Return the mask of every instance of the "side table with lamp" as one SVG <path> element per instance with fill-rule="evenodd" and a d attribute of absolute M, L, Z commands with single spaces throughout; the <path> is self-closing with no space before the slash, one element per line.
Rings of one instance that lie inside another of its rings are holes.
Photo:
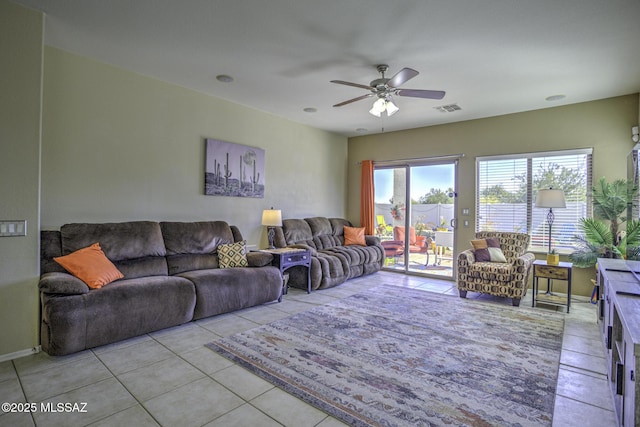
<path fill-rule="evenodd" d="M 267 227 L 268 243 L 268 248 L 261 251 L 267 252 L 273 255 L 272 265 L 279 268 L 283 282 L 283 290 L 282 294 L 287 294 L 287 282 L 285 279 L 285 271 L 294 266 L 302 266 L 307 268 L 307 292 L 311 293 L 311 282 L 310 278 L 311 262 L 311 256 L 310 251 L 304 249 L 294 248 L 275 248 L 274 242 L 275 234 L 275 227 L 282 226 L 282 217 L 281 210 L 277 210 L 272 208 L 263 210 L 262 219 L 262 225 Z"/>
<path fill-rule="evenodd" d="M 553 212 L 553 208 L 566 208 L 566 203 L 563 190 L 550 188 L 538 190 L 535 203 L 535 208 L 549 208 L 546 220 L 549 227 L 547 260 L 536 260 L 533 265 L 533 290 L 532 307 L 537 302 L 558 305 L 566 305 L 568 313 L 570 309 L 571 289 L 571 283 L 572 263 L 563 262 L 559 262 L 559 257 L 552 253 L 551 242 L 552 227 L 555 217 Z M 566 299 L 554 295 L 551 291 L 551 283 L 553 279 L 562 280 L 567 281 L 567 295 Z M 538 279 L 541 277 L 547 279 L 547 292 L 539 297 L 538 293 Z"/>

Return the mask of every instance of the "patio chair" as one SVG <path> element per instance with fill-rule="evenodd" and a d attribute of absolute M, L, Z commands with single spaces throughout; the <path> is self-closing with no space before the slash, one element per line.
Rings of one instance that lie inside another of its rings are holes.
<path fill-rule="evenodd" d="M 409 246 L 408 244 L 409 253 L 417 253 L 426 255 L 426 259 L 425 266 L 429 264 L 429 250 L 431 246 L 430 238 L 429 240 L 424 236 L 417 236 L 414 227 L 410 227 Z M 393 228 L 394 240 L 385 242 L 381 242 L 385 247 L 385 243 L 389 246 L 394 245 L 399 248 L 399 252 L 400 254 L 404 253 L 405 239 L 405 226 L 394 226 Z"/>
<path fill-rule="evenodd" d="M 484 245 L 477 243 L 478 249 L 468 249 L 459 253 L 457 262 L 458 270 L 457 286 L 461 298 L 466 298 L 468 291 L 484 293 L 502 297 L 512 298 L 512 306 L 519 306 L 522 297 L 526 295 L 530 273 L 535 257 L 533 253 L 526 253 L 530 238 L 528 234 L 511 232 L 479 232 L 475 234 L 477 240 L 493 238 L 498 238 L 500 252 L 504 257 L 501 262 L 495 262 L 500 260 L 500 254 L 497 253 L 494 240 Z M 493 246 L 491 252 L 486 246 Z"/>
<path fill-rule="evenodd" d="M 377 235 L 390 234 L 391 234 L 392 228 L 394 228 L 390 225 L 387 225 L 385 220 L 384 215 L 376 215 L 376 223 L 377 221 L 376 233 Z"/>

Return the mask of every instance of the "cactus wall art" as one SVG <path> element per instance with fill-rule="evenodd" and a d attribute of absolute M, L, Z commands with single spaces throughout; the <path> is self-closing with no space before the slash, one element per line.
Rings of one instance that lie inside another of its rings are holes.
<path fill-rule="evenodd" d="M 259 148 L 212 139 L 206 139 L 205 161 L 205 195 L 264 198 L 265 178 L 265 151 Z"/>

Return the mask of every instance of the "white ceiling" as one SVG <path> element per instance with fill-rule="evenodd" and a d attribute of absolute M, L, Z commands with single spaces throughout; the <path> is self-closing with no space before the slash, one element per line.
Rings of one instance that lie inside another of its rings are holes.
<path fill-rule="evenodd" d="M 299 0 L 13 0 L 46 13 L 46 44 L 308 125 L 349 136 L 399 130 L 550 107 L 640 92 L 640 0 L 623 0 Z M 447 94 L 441 101 L 402 97 L 395 98 L 400 111 L 392 117 L 377 118 L 369 114 L 372 98 L 334 109 L 333 104 L 368 93 L 363 89 L 329 83 L 334 79 L 366 84 L 379 76 L 374 65 L 382 63 L 389 64 L 388 78 L 405 66 L 421 72 L 402 88 L 444 90 Z M 433 107 L 457 103 L 463 110 L 443 114 Z M 234 83 L 220 83 L 215 76 L 223 73 L 234 77 Z M 559 93 L 567 96 L 561 101 L 549 102 L 545 98 Z M 304 113 L 305 106 L 317 108 L 316 113 Z"/>

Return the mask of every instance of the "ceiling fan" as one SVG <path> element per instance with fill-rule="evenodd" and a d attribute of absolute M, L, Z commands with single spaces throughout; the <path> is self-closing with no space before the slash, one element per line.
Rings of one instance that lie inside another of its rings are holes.
<path fill-rule="evenodd" d="M 377 98 L 369 112 L 375 116 L 380 117 L 382 112 L 386 111 L 389 117 L 400 109 L 393 102 L 393 95 L 431 99 L 442 99 L 445 95 L 444 91 L 408 89 L 400 89 L 399 86 L 418 75 L 419 72 L 410 68 L 403 68 L 391 78 L 385 78 L 385 73 L 388 69 L 388 65 L 381 64 L 376 67 L 381 77 L 370 82 L 369 86 L 340 80 L 331 80 L 332 83 L 340 84 L 369 90 L 370 93 L 333 105 L 335 107 L 343 106 L 366 98 L 375 97 Z"/>

